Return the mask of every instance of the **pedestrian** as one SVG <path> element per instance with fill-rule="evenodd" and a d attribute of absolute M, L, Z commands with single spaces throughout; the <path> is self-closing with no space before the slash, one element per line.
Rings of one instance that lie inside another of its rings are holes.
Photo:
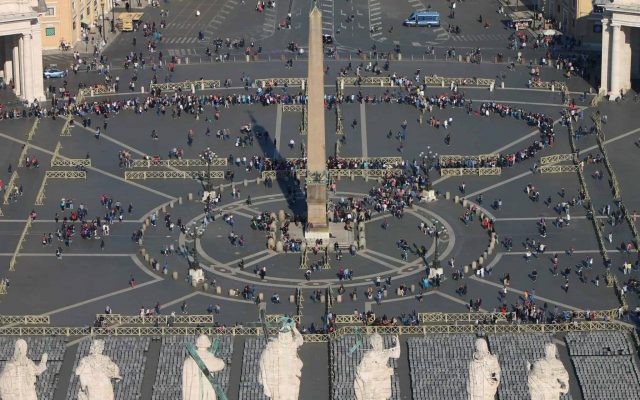
<path fill-rule="evenodd" d="M 187 305 L 186 301 L 183 301 L 181 305 L 181 311 L 183 314 L 187 314 Z"/>
<path fill-rule="evenodd" d="M 101 132 L 100 127 L 98 127 L 95 132 L 95 135 L 94 135 L 97 140 L 101 139 L 100 138 Z"/>
<path fill-rule="evenodd" d="M 105 245 L 104 239 L 102 239 L 100 245 L 101 252 L 102 251 L 104 251 Z"/>

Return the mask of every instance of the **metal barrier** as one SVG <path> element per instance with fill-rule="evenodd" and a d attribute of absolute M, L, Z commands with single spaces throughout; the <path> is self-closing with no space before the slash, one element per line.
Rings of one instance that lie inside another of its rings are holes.
<path fill-rule="evenodd" d="M 177 314 L 173 316 L 171 315 L 160 315 L 148 316 L 132 315 L 110 314 L 96 314 L 96 319 L 101 320 L 107 325 L 152 325 L 156 323 L 165 325 L 170 322 L 174 324 L 183 325 L 189 325 L 214 324 L 214 315 L 193 315 Z"/>
<path fill-rule="evenodd" d="M 544 165 L 539 167 L 539 173 L 560 173 L 577 172 L 580 168 L 580 164 L 572 164 L 570 165 Z"/>
<path fill-rule="evenodd" d="M 40 122 L 40 118 L 38 117 L 36 117 L 33 124 L 31 129 L 30 130 L 27 135 L 27 140 L 30 141 L 32 140 L 34 135 L 38 128 Z"/>
<path fill-rule="evenodd" d="M 86 171 L 65 170 L 67 171 L 54 171 L 50 170 L 45 172 L 45 176 L 42 182 L 39 190 L 36 197 L 35 204 L 36 205 L 40 206 L 44 205 L 44 201 L 46 198 L 45 194 L 45 190 L 48 179 L 86 179 Z M 54 158 L 56 158 L 55 153 L 54 152 Z"/>
<path fill-rule="evenodd" d="M 340 86 L 361 86 L 365 85 L 384 86 L 393 86 L 393 81 L 391 77 L 384 77 L 364 76 L 359 77 L 341 77 L 337 78 Z"/>
<path fill-rule="evenodd" d="M 15 191 L 14 189 L 16 186 L 16 181 L 18 177 L 18 175 L 17 170 L 14 170 L 11 175 L 10 179 L 5 188 L 5 191 L 3 199 L 3 204 L 8 205 L 9 203 L 9 198 L 11 194 Z"/>
<path fill-rule="evenodd" d="M 608 261 L 608 253 L 604 239 L 602 228 L 595 217 L 596 213 L 591 200 L 584 175 L 582 169 L 578 167 L 577 169 L 580 185 L 585 198 L 585 201 L 590 214 L 593 216 L 591 220 L 595 230 L 598 243 L 603 260 Z M 575 134 L 571 117 L 567 119 L 567 125 L 571 150 L 574 154 L 578 151 L 575 142 Z M 574 158 L 573 162 L 576 166 L 580 163 L 577 158 Z"/>
<path fill-rule="evenodd" d="M 567 86 L 564 82 L 554 81 L 548 82 L 550 81 L 534 81 L 536 82 L 532 82 L 531 87 L 534 88 L 538 88 L 549 89 L 553 91 L 557 90 L 564 91 L 568 91 L 568 87 Z"/>
<path fill-rule="evenodd" d="M 267 314 L 265 320 L 268 323 L 275 323 L 279 322 L 282 318 L 290 318 L 294 320 L 297 324 L 301 324 L 301 317 L 300 315 L 296 315 L 274 314 Z"/>
<path fill-rule="evenodd" d="M 130 168 L 139 168 L 162 167 L 207 167 L 207 162 L 201 159 L 178 159 L 156 160 L 135 159 L 130 162 L 128 166 Z M 225 158 L 214 158 L 211 163 L 211 167 L 223 167 L 228 165 L 228 160 Z"/>
<path fill-rule="evenodd" d="M 196 80 L 192 81 L 172 82 L 154 83 L 150 84 L 150 90 L 158 89 L 162 91 L 173 91 L 180 90 L 184 91 L 187 90 L 189 91 L 202 90 L 221 87 L 221 84 L 219 80 Z"/>
<path fill-rule="evenodd" d="M 47 315 L 0 315 L 0 325 L 50 325 L 50 317 Z"/>
<path fill-rule="evenodd" d="M 495 85 L 495 79 L 483 78 L 478 78 L 474 77 L 470 78 L 437 77 L 438 76 L 425 76 L 424 81 L 425 84 L 433 86 L 449 86 L 453 83 L 459 86 L 473 86 L 490 87 L 491 85 Z"/>
<path fill-rule="evenodd" d="M 359 177 L 368 178 L 382 178 L 391 175 L 401 174 L 403 170 L 401 169 L 395 169 L 329 169 L 329 177 L 333 179 L 346 177 L 351 178 Z M 266 179 L 268 178 L 273 179 L 283 177 L 289 177 L 294 175 L 299 178 L 307 176 L 307 169 L 296 169 L 294 170 L 279 170 L 263 171 L 261 175 L 262 179 Z"/>
<path fill-rule="evenodd" d="M 86 167 L 91 167 L 91 159 L 73 159 L 59 158 L 55 157 L 51 159 L 51 167 L 75 167 L 79 166 Z"/>
<path fill-rule="evenodd" d="M 329 334 L 303 334 L 304 341 L 308 343 L 321 343 L 336 339 L 343 336 L 361 334 L 366 335 L 377 333 L 384 335 L 413 335 L 446 334 L 490 334 L 513 333 L 540 333 L 583 332 L 616 330 L 627 331 L 633 328 L 615 321 L 581 321 L 579 322 L 552 324 L 450 324 L 407 326 L 345 326 L 339 327 L 333 332 Z M 128 327 L 118 326 L 102 328 L 90 327 L 60 327 L 0 326 L 0 336 L 63 336 L 67 337 L 80 336 L 192 336 L 203 334 L 214 336 L 218 335 L 233 336 L 263 336 L 263 329 L 259 327 L 196 327 L 192 326 L 176 327 L 152 327 L 148 326 Z M 275 327 L 267 329 L 270 335 L 278 334 L 279 328 Z"/>
<path fill-rule="evenodd" d="M 254 82 L 257 87 L 262 87 L 262 88 L 274 86 L 283 86 L 285 85 L 295 87 L 303 87 L 306 83 L 306 78 L 297 78 L 260 78 L 255 80 Z"/>
<path fill-rule="evenodd" d="M 575 154 L 571 153 L 566 153 L 568 154 L 556 154 L 548 156 L 541 157 L 540 162 L 541 165 L 555 164 L 564 161 L 573 161 L 575 157 Z"/>
<path fill-rule="evenodd" d="M 82 98 L 96 96 L 107 95 L 116 93 L 114 84 L 109 86 L 92 86 L 87 88 L 83 88 L 79 90 L 78 95 Z"/>
<path fill-rule="evenodd" d="M 125 180 L 134 180 L 157 179 L 206 179 L 207 171 L 125 171 L 124 176 Z M 224 179 L 224 171 L 210 171 L 209 175 L 210 179 Z"/>
<path fill-rule="evenodd" d="M 71 136 L 71 121 L 73 120 L 73 116 L 70 112 L 66 117 L 63 126 L 61 130 L 60 136 Z"/>
<path fill-rule="evenodd" d="M 282 107 L 282 111 L 285 112 L 303 112 L 305 107 L 305 105 L 301 104 L 283 104 Z"/>
<path fill-rule="evenodd" d="M 501 168 L 497 167 L 493 167 L 489 168 L 440 168 L 440 172 L 441 176 L 464 176 L 468 175 L 485 176 L 501 175 Z"/>
<path fill-rule="evenodd" d="M 439 155 L 439 165 L 445 165 L 449 164 L 453 162 L 458 162 L 473 161 L 478 163 L 485 162 L 497 162 L 501 155 L 497 153 L 493 153 L 489 154 L 469 155 Z"/>
<path fill-rule="evenodd" d="M 17 262 L 17 257 L 22 247 L 25 237 L 29 230 L 32 224 L 32 219 L 28 218 L 22 231 L 17 244 L 14 252 L 10 260 L 9 265 L 9 271 L 15 271 L 15 266 Z"/>

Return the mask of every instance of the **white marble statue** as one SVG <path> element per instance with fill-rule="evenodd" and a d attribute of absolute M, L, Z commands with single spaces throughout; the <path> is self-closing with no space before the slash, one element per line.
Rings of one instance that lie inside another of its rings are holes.
<path fill-rule="evenodd" d="M 217 400 L 215 390 L 198 365 L 189 354 L 183 363 L 182 386 L 182 400 Z M 224 361 L 218 358 L 210 351 L 211 345 L 210 339 L 205 335 L 200 335 L 196 341 L 196 350 L 200 358 L 207 368 L 209 372 L 214 373 L 222 370 L 225 366 Z"/>
<path fill-rule="evenodd" d="M 569 375 L 562 362 L 558 359 L 556 346 L 552 343 L 545 344 L 545 356 L 535 361 L 533 365 L 528 363 L 527 367 L 528 371 L 528 386 L 531 400 L 558 400 L 562 394 L 568 393 L 569 389 Z"/>
<path fill-rule="evenodd" d="M 37 365 L 27 357 L 27 342 L 22 339 L 18 339 L 15 343 L 15 350 L 13 356 L 6 364 L 0 376 L 0 398 L 3 400 L 37 400 L 36 387 L 36 378 L 42 374 L 46 369 L 46 365 L 48 357 L 47 353 L 43 353 L 40 363 Z"/>
<path fill-rule="evenodd" d="M 263 387 L 264 393 L 270 400 L 297 400 L 299 395 L 301 371 L 303 364 L 298 355 L 298 349 L 303 343 L 303 338 L 293 323 L 283 326 L 277 336 L 271 338 L 262 353 L 259 362 L 259 381 Z"/>
<path fill-rule="evenodd" d="M 385 350 L 383 339 L 381 335 L 374 333 L 369 338 L 372 348 L 366 352 L 357 368 L 354 384 L 355 394 L 357 400 L 388 400 L 392 394 L 391 378 L 394 373 L 393 368 L 387 364 L 390 358 L 396 359 L 400 357 L 400 349 L 398 337 L 394 337 L 394 347 Z"/>
<path fill-rule="evenodd" d="M 74 373 L 79 377 L 80 388 L 78 396 L 78 400 L 114 400 L 114 393 L 112 385 L 112 379 L 119 380 L 121 379 L 119 368 L 108 356 L 102 354 L 104 349 L 104 341 L 96 339 L 92 343 L 90 347 L 89 354 L 80 360 Z"/>
<path fill-rule="evenodd" d="M 485 339 L 480 338 L 475 341 L 475 351 L 472 359 L 469 364 L 469 379 L 467 384 L 468 400 L 494 400 L 500 381 L 501 370 L 497 356 L 490 353 Z"/>

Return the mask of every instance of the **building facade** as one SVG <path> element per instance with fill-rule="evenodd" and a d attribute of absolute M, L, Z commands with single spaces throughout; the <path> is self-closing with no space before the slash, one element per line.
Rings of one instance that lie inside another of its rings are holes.
<path fill-rule="evenodd" d="M 11 87 L 19 98 L 29 101 L 44 100 L 42 55 L 41 26 L 38 19 L 38 13 L 43 11 L 44 4 L 43 0 L 0 0 L 0 66 L 3 80 Z"/>
<path fill-rule="evenodd" d="M 601 22 L 603 9 L 599 4 L 599 0 L 546 0 L 544 13 L 545 18 L 553 20 L 562 33 L 576 40 L 584 47 L 590 47 L 597 48 L 600 46 L 602 26 Z"/>
<path fill-rule="evenodd" d="M 640 80 L 640 0 L 614 0 L 608 4 L 604 5 L 604 11 L 602 21 L 602 51 L 601 74 L 601 84 L 600 93 L 609 94 L 613 99 L 631 88 L 633 80 Z"/>
<path fill-rule="evenodd" d="M 116 2 L 115 0 L 48 0 L 46 10 L 40 17 L 42 27 L 42 40 L 44 49 L 52 49 L 59 48 L 63 42 L 72 45 L 87 38 L 89 33 L 102 33 L 103 19 L 104 17 L 104 29 L 107 30 L 111 29 L 112 12 Z"/>

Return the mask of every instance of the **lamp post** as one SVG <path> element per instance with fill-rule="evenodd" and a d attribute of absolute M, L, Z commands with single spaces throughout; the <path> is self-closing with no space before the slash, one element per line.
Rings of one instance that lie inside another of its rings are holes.
<path fill-rule="evenodd" d="M 434 257 L 432 263 L 432 268 L 437 269 L 435 268 L 440 268 L 440 264 L 438 243 L 440 238 L 446 236 L 447 232 L 446 228 L 442 225 L 438 226 L 439 221 L 433 219 L 435 230 L 434 236 L 435 238 L 435 244 Z"/>
<path fill-rule="evenodd" d="M 112 14 L 111 25 L 111 31 L 112 33 L 115 32 L 115 0 L 111 0 L 111 10 Z"/>
<path fill-rule="evenodd" d="M 101 4 L 102 23 L 101 26 L 101 34 L 103 39 L 105 38 L 104 25 L 105 21 L 104 12 L 104 0 L 101 0 L 100 4 Z"/>
<path fill-rule="evenodd" d="M 193 261 L 190 265 L 195 269 L 200 268 L 198 259 L 197 250 L 197 240 L 201 238 L 205 231 L 203 227 L 198 227 L 196 223 L 193 223 L 192 226 L 187 228 L 186 235 L 191 239 L 193 244 L 192 247 L 191 252 L 193 256 Z"/>
<path fill-rule="evenodd" d="M 438 153 L 434 153 L 430 148 L 430 146 L 427 146 L 427 152 L 421 152 L 418 156 L 422 158 L 422 163 L 423 167 L 426 171 L 427 185 L 427 190 L 431 190 L 431 185 L 430 172 L 432 168 L 434 168 L 437 163 L 438 157 Z"/>
<path fill-rule="evenodd" d="M 205 191 L 210 192 L 212 191 L 211 176 L 210 171 L 211 173 L 211 165 L 216 157 L 216 153 L 211 150 L 208 146 L 206 149 L 201 152 L 200 156 L 201 160 L 207 164 L 207 169 L 206 182 Z"/>

